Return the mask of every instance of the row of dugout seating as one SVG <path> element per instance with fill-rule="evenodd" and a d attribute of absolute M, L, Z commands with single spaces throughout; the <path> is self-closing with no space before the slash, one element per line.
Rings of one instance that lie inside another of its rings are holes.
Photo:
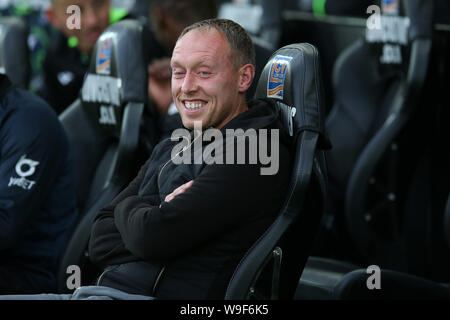
<path fill-rule="evenodd" d="M 317 50 L 312 45 L 301 44 L 288 46 L 277 51 L 264 69 L 257 88 L 257 95 L 263 97 L 267 96 L 268 74 L 273 64 L 278 63 L 275 55 L 292 56 L 285 79 L 285 97 L 278 105 L 286 127 L 296 145 L 296 159 L 290 189 L 279 217 L 242 260 L 231 279 L 225 299 L 241 299 L 255 297 L 292 297 L 296 287 L 296 282 L 306 261 L 323 208 L 325 189 L 325 166 L 322 148 L 324 144 L 323 129 L 322 91 Z M 73 145 L 81 200 L 92 199 L 88 204 L 82 204 L 83 214 L 62 260 L 60 274 L 60 291 L 65 291 L 67 274 L 65 273 L 67 266 L 74 264 L 82 266 L 87 275 L 83 284 L 88 284 L 96 274 L 89 262 L 86 250 L 91 225 L 96 213 L 104 205 L 132 178 L 128 169 L 121 166 L 125 164 L 129 167 L 132 152 L 136 150 L 140 115 L 145 106 L 145 88 L 140 88 L 145 81 L 136 76 L 136 70 L 145 70 L 144 55 L 145 50 L 136 50 L 142 42 L 142 34 L 145 30 L 137 21 L 122 21 L 109 27 L 99 39 L 95 50 L 97 58 L 105 49 L 106 44 L 112 48 L 110 76 L 104 76 L 98 60 L 91 63 L 80 98 L 59 117 L 66 128 Z M 99 123 L 103 116 L 101 112 L 104 101 L 94 101 L 85 90 L 103 88 L 108 84 L 112 86 L 111 78 L 120 79 L 120 105 L 114 105 L 116 125 Z M 298 243 L 303 243 L 303 253 L 298 253 Z M 132 48 L 134 63 L 129 62 Z M 306 97 L 310 104 L 301 104 Z M 124 140 L 127 147 L 119 148 Z M 295 105 L 298 112 L 291 112 Z M 306 201 L 306 199 L 317 199 L 317 201 Z M 283 256 L 283 264 L 278 260 Z M 271 283 L 275 277 L 279 281 Z M 94 80 L 89 80 L 92 75 Z"/>
<path fill-rule="evenodd" d="M 400 14 L 410 18 L 408 43 L 401 47 L 402 63 L 395 65 L 381 64 L 379 60 L 383 44 L 367 42 L 359 38 L 365 34 L 364 26 L 342 20 L 312 17 L 285 12 L 282 48 L 273 54 L 262 71 L 256 90 L 256 97 L 266 97 L 268 74 L 277 61 L 277 55 L 293 57 L 287 66 L 283 100 L 276 99 L 280 113 L 296 147 L 296 159 L 290 188 L 282 211 L 275 222 L 242 259 L 231 280 L 226 295 L 230 299 L 282 298 L 311 299 L 450 297 L 449 290 L 443 282 L 450 282 L 445 272 L 448 268 L 450 241 L 450 203 L 448 177 L 448 152 L 444 153 L 448 131 L 442 123 L 449 117 L 445 96 L 449 33 L 443 28 L 437 31 L 432 19 L 432 1 L 404 0 Z M 68 133 L 73 149 L 81 216 L 61 262 L 59 281 L 59 292 L 66 292 L 67 266 L 74 264 L 82 267 L 83 284 L 89 284 L 99 272 L 90 264 L 86 249 L 91 225 L 97 211 L 112 199 L 133 177 L 139 164 L 136 155 L 139 144 L 142 114 L 147 107 L 146 88 L 146 67 L 145 27 L 137 21 L 128 20 L 109 27 L 100 38 L 79 99 L 59 117 Z M 7 36 L 24 26 L 19 23 L 2 20 L 0 30 L 0 65 L 18 75 L 25 64 L 14 64 L 5 58 L 5 42 L 23 38 Z M 375 263 L 381 267 L 382 288 L 387 290 L 369 291 L 366 286 L 367 275 L 365 267 Z M 327 152 L 325 165 L 326 133 L 334 148 Z M 98 60 L 101 55 L 109 56 L 109 67 Z M 330 41 L 330 34 L 343 35 L 338 37 Z M 325 72 L 320 72 L 320 63 L 325 67 Z M 307 41 L 313 44 L 294 44 Z"/>
<path fill-rule="evenodd" d="M 77 194 L 80 217 L 61 260 L 59 279 L 59 292 L 67 292 L 67 267 L 74 264 L 82 268 L 82 285 L 91 284 L 99 271 L 90 263 L 87 248 L 91 225 L 99 209 L 110 201 L 134 177 L 132 168 L 138 166 L 136 156 L 141 125 L 149 125 L 141 122 L 143 110 L 147 107 L 145 28 L 139 21 L 125 20 L 109 27 L 102 35 L 97 42 L 91 63 L 78 99 L 60 115 L 60 119 L 67 132 L 72 149 L 77 187 Z M 295 146 L 295 163 L 291 182 L 284 206 L 275 222 L 247 253 L 237 268 L 229 284 L 225 299 L 268 298 L 291 298 L 295 291 L 297 282 L 307 258 L 323 209 L 326 184 L 326 170 L 323 151 L 326 141 L 324 134 L 324 121 L 319 56 L 317 50 L 309 44 L 289 45 L 277 51 L 262 70 L 262 76 L 256 88 L 257 96 L 267 97 L 269 73 L 279 62 L 278 55 L 292 57 L 286 69 L 284 88 L 284 98 L 278 102 L 278 111 Z M 299 255 L 298 243 L 303 244 Z M 24 27 L 17 23 L 16 28 Z"/>
<path fill-rule="evenodd" d="M 447 272 L 450 260 L 449 247 L 445 240 L 450 233 L 448 226 L 442 227 L 448 218 L 449 185 L 448 154 L 443 136 L 448 136 L 448 130 L 443 128 L 443 122 L 449 117 L 445 107 L 446 101 L 442 94 L 446 91 L 444 71 L 448 69 L 445 56 L 448 52 L 448 28 L 436 23 L 434 1 L 400 1 L 399 16 L 385 18 L 407 25 L 407 41 L 401 44 L 394 40 L 400 30 L 383 24 L 378 38 L 366 28 L 367 19 L 332 17 L 318 17 L 296 12 L 285 12 L 284 42 L 309 41 L 318 47 L 327 73 L 332 74 L 329 80 L 326 128 L 333 146 L 328 154 L 329 190 L 324 221 L 315 243 L 314 256 L 309 258 L 296 293 L 296 299 L 415 298 L 449 298 L 450 294 L 445 283 L 450 282 Z M 377 264 L 381 269 L 382 290 L 368 290 L 366 282 L 369 276 L 366 267 Z M 399 48 L 399 63 L 385 63 L 386 48 Z"/>

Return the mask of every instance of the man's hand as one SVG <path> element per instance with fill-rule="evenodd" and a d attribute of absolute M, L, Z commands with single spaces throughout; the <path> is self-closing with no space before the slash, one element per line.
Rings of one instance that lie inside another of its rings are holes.
<path fill-rule="evenodd" d="M 194 181 L 195 180 L 192 180 L 180 186 L 173 191 L 173 192 L 166 196 L 165 200 L 163 201 L 168 202 L 169 202 L 173 199 L 178 195 L 185 192 L 189 187 L 191 187 Z"/>

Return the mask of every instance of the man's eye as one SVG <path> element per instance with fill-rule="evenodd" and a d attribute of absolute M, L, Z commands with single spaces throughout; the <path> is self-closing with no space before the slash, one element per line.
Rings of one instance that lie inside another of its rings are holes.
<path fill-rule="evenodd" d="M 206 71 L 200 71 L 200 75 L 202 76 L 206 76 L 210 75 L 210 72 Z"/>

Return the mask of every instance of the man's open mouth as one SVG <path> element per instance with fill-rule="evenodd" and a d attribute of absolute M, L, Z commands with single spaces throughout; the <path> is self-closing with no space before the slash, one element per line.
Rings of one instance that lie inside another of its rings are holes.
<path fill-rule="evenodd" d="M 183 103 L 184 106 L 187 111 L 191 113 L 191 112 L 195 112 L 201 110 L 207 103 L 204 101 L 198 100 L 194 100 L 190 101 L 184 100 Z"/>

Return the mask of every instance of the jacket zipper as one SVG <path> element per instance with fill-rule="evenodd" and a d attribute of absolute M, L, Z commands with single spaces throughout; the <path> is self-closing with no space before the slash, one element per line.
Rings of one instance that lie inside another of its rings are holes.
<path fill-rule="evenodd" d="M 162 172 L 170 161 L 171 161 L 177 156 L 183 152 L 185 151 L 192 146 L 192 144 L 202 135 L 198 135 L 195 139 L 193 139 L 189 145 L 185 147 L 180 151 L 173 157 L 166 162 L 161 168 L 159 172 L 157 180 L 158 190 L 160 190 L 160 177 Z"/>

